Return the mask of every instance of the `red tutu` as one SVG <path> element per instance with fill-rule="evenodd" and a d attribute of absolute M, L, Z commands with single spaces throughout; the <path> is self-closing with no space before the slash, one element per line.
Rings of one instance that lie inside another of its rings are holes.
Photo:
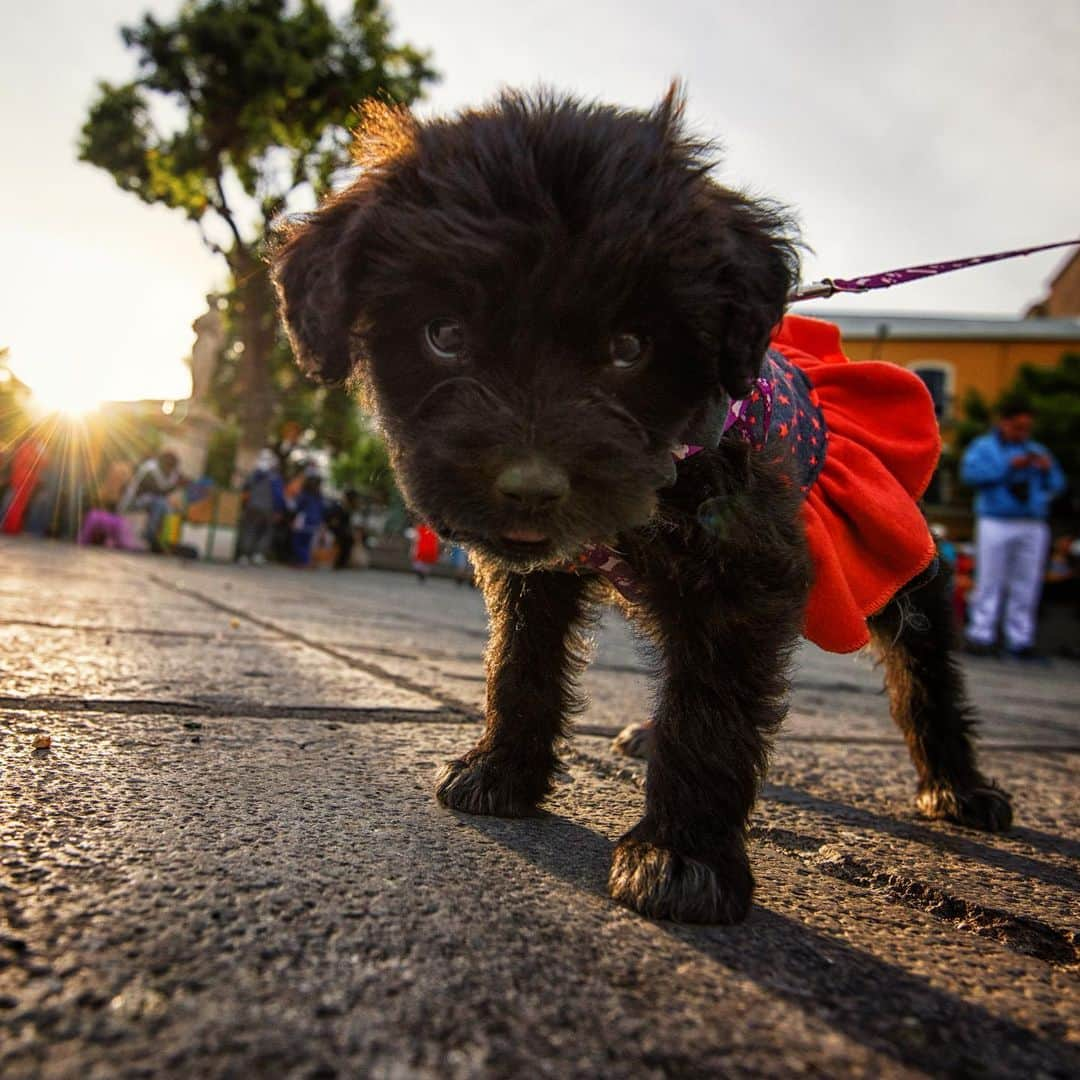
<path fill-rule="evenodd" d="M 828 443 L 824 466 L 807 494 L 802 512 L 814 570 L 814 583 L 807 606 L 805 636 L 826 650 L 847 653 L 868 644 L 866 617 L 881 609 L 897 591 L 929 566 L 936 554 L 933 538 L 916 503 L 928 486 L 940 453 L 940 437 L 932 400 L 922 380 L 907 370 L 886 362 L 851 362 L 842 354 L 838 327 L 825 321 L 789 315 L 781 322 L 771 345 L 807 374 L 826 422 Z"/>

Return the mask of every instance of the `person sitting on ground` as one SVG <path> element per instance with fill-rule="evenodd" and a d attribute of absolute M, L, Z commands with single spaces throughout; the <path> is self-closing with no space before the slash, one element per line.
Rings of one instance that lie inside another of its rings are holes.
<path fill-rule="evenodd" d="M 169 497 L 179 488 L 184 481 L 175 452 L 167 450 L 149 458 L 136 469 L 121 504 L 121 511 L 146 510 L 147 519 L 143 534 L 153 553 L 164 553 L 167 549 L 159 537 L 163 522 L 170 509 Z"/>
<path fill-rule="evenodd" d="M 121 515 L 100 506 L 89 510 L 84 519 L 77 540 L 78 546 L 97 546 L 124 551 L 138 551 L 139 547 L 132 533 L 130 523 Z"/>

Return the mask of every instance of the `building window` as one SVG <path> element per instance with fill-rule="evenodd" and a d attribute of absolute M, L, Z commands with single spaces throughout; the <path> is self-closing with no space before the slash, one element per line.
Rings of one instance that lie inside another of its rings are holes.
<path fill-rule="evenodd" d="M 952 408 L 954 395 L 955 375 L 954 367 L 950 362 L 931 360 L 920 360 L 911 364 L 910 368 L 926 385 L 934 403 L 936 417 L 940 423 L 949 421 L 952 417 Z"/>

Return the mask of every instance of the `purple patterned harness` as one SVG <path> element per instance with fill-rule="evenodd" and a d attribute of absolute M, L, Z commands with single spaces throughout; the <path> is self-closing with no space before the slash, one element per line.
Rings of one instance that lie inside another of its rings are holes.
<path fill-rule="evenodd" d="M 821 471 L 826 455 L 828 436 L 824 419 L 807 375 L 779 353 L 770 349 L 765 359 L 761 374 L 749 396 L 730 403 L 723 422 L 721 438 L 732 431 L 756 449 L 783 441 L 796 461 L 801 490 L 805 494 Z M 634 604 L 644 598 L 641 586 L 631 566 L 616 549 L 604 544 L 594 544 L 586 547 L 566 569 L 577 573 L 595 573 L 605 577 L 622 596 Z M 701 452 L 707 447 L 681 443 L 671 450 L 677 463 Z"/>

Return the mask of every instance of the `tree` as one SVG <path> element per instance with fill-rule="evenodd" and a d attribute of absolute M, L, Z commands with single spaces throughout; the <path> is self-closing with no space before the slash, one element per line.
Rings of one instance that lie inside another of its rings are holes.
<path fill-rule="evenodd" d="M 264 361 L 264 368 L 275 395 L 275 418 L 280 424 L 293 420 L 302 431 L 314 431 L 316 441 L 336 455 L 348 448 L 361 431 L 361 419 L 356 403 L 346 388 L 318 386 L 305 377 L 296 364 L 286 335 L 276 329 L 276 314 L 271 306 L 263 315 L 270 323 L 272 340 Z M 244 335 L 247 300 L 236 288 L 224 296 L 226 341 L 210 387 L 210 398 L 218 415 L 239 431 L 246 397 L 243 377 L 246 346 Z M 226 441 L 221 441 L 217 449 L 221 452 L 216 475 L 230 475 L 232 458 L 226 458 Z M 232 444 L 234 455 L 239 442 L 234 437 Z"/>
<path fill-rule="evenodd" d="M 1068 478 L 1074 507 L 1080 487 L 1080 354 L 1065 354 L 1054 368 L 1022 365 L 1012 386 L 1006 390 L 998 404 L 1016 399 L 1031 405 L 1035 416 L 1034 437 L 1048 447 L 1056 456 Z"/>
<path fill-rule="evenodd" d="M 10 351 L 8 347 L 0 347 L 0 490 L 3 486 L 3 473 L 5 462 L 5 456 L 32 426 L 30 418 L 25 408 L 25 400 L 29 395 L 29 390 L 10 370 L 8 366 Z"/>
<path fill-rule="evenodd" d="M 147 202 L 178 209 L 197 225 L 206 246 L 225 260 L 232 280 L 228 314 L 235 337 L 227 370 L 234 380 L 222 397 L 232 402 L 241 432 L 241 454 L 248 458 L 266 443 L 283 391 L 282 374 L 285 368 L 272 291 L 262 256 L 264 243 L 276 219 L 324 194 L 349 161 L 349 125 L 361 100 L 374 96 L 409 105 L 436 76 L 425 53 L 391 40 L 391 28 L 381 0 L 354 0 L 350 13 L 335 23 L 319 0 L 186 0 L 172 22 L 161 22 L 148 13 L 137 26 L 121 28 L 122 41 L 138 56 L 138 77 L 123 86 L 100 82 L 79 141 L 79 157 L 108 171 L 119 186 Z"/>
<path fill-rule="evenodd" d="M 973 440 L 986 432 L 992 421 L 992 410 L 979 390 L 969 386 L 961 405 L 961 415 L 954 425 L 953 452 L 959 456 Z"/>

